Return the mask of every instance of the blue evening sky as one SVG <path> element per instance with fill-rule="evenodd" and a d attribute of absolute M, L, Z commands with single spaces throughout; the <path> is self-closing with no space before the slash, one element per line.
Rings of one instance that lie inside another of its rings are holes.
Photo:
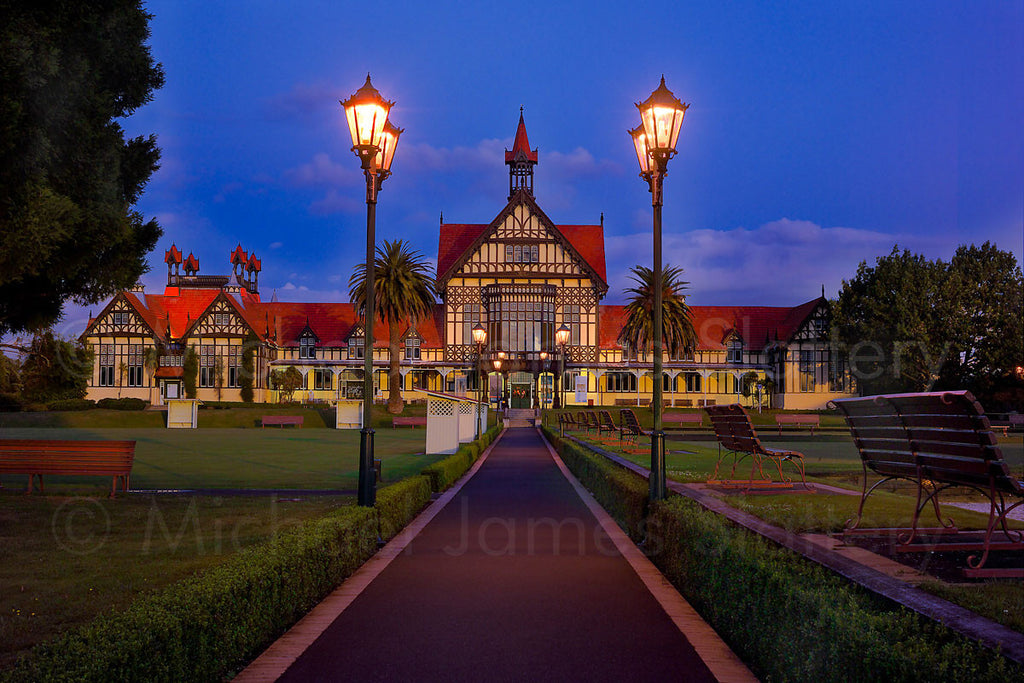
<path fill-rule="evenodd" d="M 165 230 L 144 280 L 149 291 L 160 291 L 165 281 L 163 252 L 172 244 L 199 257 L 203 274 L 228 274 L 228 253 L 239 243 L 262 258 L 261 294 L 285 300 L 347 301 L 347 280 L 365 250 L 364 184 L 338 102 L 361 86 L 368 71 L 384 96 L 396 102 L 391 118 L 406 129 L 377 209 L 377 239 L 406 239 L 433 262 L 437 255 L 439 214 L 452 223 L 488 223 L 507 201 L 507 173 L 502 154 L 511 144 L 522 104 L 531 144 L 540 150 L 534 188 L 540 205 L 556 224 L 597 223 L 604 212 L 610 303 L 622 302 L 630 265 L 651 263 L 651 207 L 626 131 L 639 121 L 634 102 L 646 99 L 664 73 L 668 87 L 690 106 L 664 188 L 665 261 L 685 268 L 692 304 L 795 305 L 821 294 L 832 297 L 861 262 L 888 253 L 894 244 L 947 260 L 959 244 L 990 240 L 1021 258 L 1024 211 L 1024 2 L 721 2 L 389 2 L 373 17 L 357 3 L 185 0 L 150 0 L 153 55 L 165 68 L 167 85 L 124 125 L 130 134 L 157 134 L 164 159 L 139 206 L 145 215 L 157 217 Z M 85 325 L 73 308 L 64 324 Z"/>

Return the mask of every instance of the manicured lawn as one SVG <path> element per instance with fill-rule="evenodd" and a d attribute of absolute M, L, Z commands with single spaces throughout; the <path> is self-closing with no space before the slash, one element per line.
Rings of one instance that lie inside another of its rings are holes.
<path fill-rule="evenodd" d="M 354 430 L 314 429 L 228 429 L 168 430 L 164 428 L 0 428 L 0 438 L 59 439 L 129 439 L 137 442 L 131 485 L 136 490 L 185 489 L 275 489 L 343 491 L 343 495 L 286 494 L 198 495 L 130 493 L 108 500 L 110 480 L 96 477 L 47 477 L 45 495 L 22 496 L 26 476 L 5 475 L 0 493 L 0 668 L 10 664 L 17 652 L 73 626 L 83 624 L 102 611 L 122 608 L 141 592 L 158 588 L 210 567 L 243 547 L 268 540 L 284 526 L 321 516 L 338 507 L 354 504 L 360 433 Z M 383 461 L 384 484 L 415 474 L 444 456 L 424 456 L 425 429 L 384 429 L 376 430 L 375 456 Z"/>
<path fill-rule="evenodd" d="M 64 630 L 85 623 L 103 611 L 121 609 L 141 593 L 160 588 L 221 562 L 229 554 L 266 540 L 289 525 L 317 517 L 355 500 L 349 496 L 234 496 L 126 495 L 116 499 L 56 496 L 27 496 L 10 489 L 0 493 L 0 670 L 10 665 L 21 651 Z"/>
<path fill-rule="evenodd" d="M 0 438 L 91 440 L 136 440 L 136 454 L 131 481 L 133 489 L 306 489 L 356 490 L 360 433 L 356 430 L 272 428 L 255 430 L 225 429 L 172 430 L 164 429 L 22 429 L 0 429 Z M 384 483 L 416 474 L 442 456 L 424 456 L 425 428 L 387 429 L 376 430 L 375 456 L 382 460 Z M 47 492 L 99 495 L 110 486 L 109 480 L 99 478 L 50 477 L 46 481 Z M 1 480 L 10 488 L 22 486 L 27 477 L 7 475 Z"/>

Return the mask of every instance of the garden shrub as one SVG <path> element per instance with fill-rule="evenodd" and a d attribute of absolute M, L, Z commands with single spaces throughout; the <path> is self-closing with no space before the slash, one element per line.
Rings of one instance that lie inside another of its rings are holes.
<path fill-rule="evenodd" d="M 862 589 L 830 571 L 754 533 L 739 528 L 695 502 L 677 495 L 648 507 L 648 481 L 595 452 L 545 429 L 546 435 L 577 478 L 635 540 L 646 530 L 644 549 L 665 576 L 762 680 L 829 681 L 867 680 L 894 681 L 941 680 L 1005 681 L 1021 679 L 1024 669 L 947 628 Z"/>
<path fill-rule="evenodd" d="M 648 509 L 649 489 L 646 481 L 629 470 L 586 448 L 559 436 L 545 427 L 543 431 L 550 442 L 555 446 L 566 465 L 602 506 L 636 543 L 644 539 L 645 521 Z"/>
<path fill-rule="evenodd" d="M 88 399 L 80 398 L 82 399 L 65 399 L 52 401 L 47 404 L 47 409 L 51 411 L 78 411 L 89 410 L 97 407 L 95 401 Z"/>
<path fill-rule="evenodd" d="M 422 508 L 430 501 L 432 492 L 429 478 L 421 475 L 407 478 L 377 491 L 375 506 L 378 516 L 380 537 L 385 541 L 390 540 L 417 515 Z"/>
<path fill-rule="evenodd" d="M 96 403 L 96 407 L 104 409 L 135 411 L 146 409 L 147 403 L 144 399 L 125 397 L 123 398 L 105 398 L 101 399 Z"/>

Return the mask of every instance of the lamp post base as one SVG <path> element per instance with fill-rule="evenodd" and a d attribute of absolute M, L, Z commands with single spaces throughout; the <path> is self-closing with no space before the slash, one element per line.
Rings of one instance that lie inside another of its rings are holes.
<path fill-rule="evenodd" d="M 375 504 L 376 480 L 373 464 L 374 456 L 374 440 L 375 430 L 368 428 L 361 429 L 357 501 L 359 506 L 371 507 Z"/>
<path fill-rule="evenodd" d="M 652 501 L 662 500 L 666 499 L 666 480 L 664 431 L 653 431 L 651 435 L 651 464 L 649 482 L 649 496 Z"/>

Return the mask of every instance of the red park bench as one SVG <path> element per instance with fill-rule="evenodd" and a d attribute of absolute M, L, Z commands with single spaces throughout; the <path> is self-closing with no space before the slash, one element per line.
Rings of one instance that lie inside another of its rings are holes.
<path fill-rule="evenodd" d="M 668 428 L 669 425 L 676 425 L 681 426 L 685 424 L 692 424 L 698 426 L 703 426 L 703 414 L 699 413 L 666 413 L 662 415 L 663 428 Z"/>
<path fill-rule="evenodd" d="M 276 425 L 282 427 L 282 428 L 287 425 L 292 425 L 297 427 L 301 427 L 303 423 L 303 416 L 286 415 L 288 416 L 262 416 L 261 421 L 261 426 L 265 427 L 269 425 Z"/>
<path fill-rule="evenodd" d="M 808 426 L 813 437 L 815 428 L 820 427 L 820 416 L 817 414 L 778 414 L 774 417 L 777 423 L 780 437 L 782 434 L 782 425 Z"/>
<path fill-rule="evenodd" d="M 109 476 L 113 479 L 110 497 L 115 497 L 118 480 L 123 491 L 128 491 L 136 441 L 81 441 L 59 440 L 25 440 L 3 439 L 0 443 L 0 474 L 27 474 L 29 478 L 27 493 L 32 493 L 34 477 L 39 478 L 39 491 L 43 492 L 43 475 L 64 475 Z"/>
<path fill-rule="evenodd" d="M 411 427 L 422 426 L 426 426 L 427 422 L 427 416 L 394 416 L 392 419 L 392 424 L 393 428 L 397 428 L 399 426 L 407 426 Z"/>

